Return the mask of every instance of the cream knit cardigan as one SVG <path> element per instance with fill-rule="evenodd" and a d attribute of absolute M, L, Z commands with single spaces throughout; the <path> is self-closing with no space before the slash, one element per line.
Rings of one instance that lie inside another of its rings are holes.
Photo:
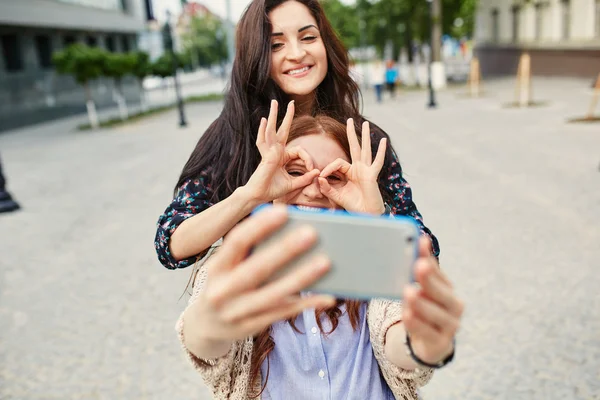
<path fill-rule="evenodd" d="M 183 328 L 183 313 L 177 322 L 176 328 L 180 340 L 187 357 L 194 367 L 200 374 L 216 400 L 248 400 L 261 391 L 261 377 L 259 376 L 253 387 L 249 387 L 251 362 L 253 351 L 253 338 L 251 337 L 233 343 L 228 353 L 220 358 L 212 360 L 202 360 L 194 356 L 184 345 Z M 371 344 L 381 372 L 383 376 L 397 400 L 418 400 L 417 387 L 425 385 L 431 378 L 433 370 L 428 368 L 420 368 L 413 370 L 403 370 L 392 363 L 385 357 L 384 348 L 386 332 L 393 325 L 401 320 L 402 311 L 400 302 L 377 299 L 369 301 L 367 312 L 367 322 L 369 327 Z M 203 265 L 199 270 L 193 293 L 188 303 L 188 307 L 200 294 L 206 278 L 206 269 Z"/>

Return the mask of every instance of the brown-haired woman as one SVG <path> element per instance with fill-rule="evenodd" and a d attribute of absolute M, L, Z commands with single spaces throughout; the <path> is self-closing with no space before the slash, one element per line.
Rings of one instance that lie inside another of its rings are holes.
<path fill-rule="evenodd" d="M 159 260 L 166 268 L 175 269 L 190 266 L 212 245 L 261 203 L 268 202 L 311 181 L 319 171 L 312 171 L 303 177 L 290 177 L 283 172 L 267 183 L 259 179 L 251 180 L 252 174 L 261 174 L 261 151 L 255 145 L 260 124 L 270 109 L 295 100 L 297 113 L 301 115 L 324 114 L 340 121 L 353 118 L 358 128 L 365 119 L 359 113 L 359 89 L 349 76 L 347 53 L 336 36 L 321 7 L 318 0 L 253 0 L 239 22 L 236 41 L 237 49 L 229 87 L 222 112 L 201 137 L 184 167 L 176 186 L 174 199 L 159 220 L 155 241 Z M 425 226 L 412 198 L 410 186 L 403 178 L 401 166 L 395 153 L 388 140 L 385 161 L 377 183 L 393 214 L 411 216 L 419 224 L 423 233 L 430 238 L 434 254 L 439 255 L 438 241 Z M 376 126 L 372 125 L 372 136 L 376 142 L 389 136 Z M 302 159 L 303 154 L 300 148 L 288 156 Z M 292 105 L 287 111 L 293 115 Z M 258 180 L 263 186 L 254 185 Z"/>
<path fill-rule="evenodd" d="M 246 399 L 259 396 L 263 399 L 394 399 L 412 400 L 417 398 L 417 388 L 430 380 L 433 365 L 439 366 L 452 357 L 454 335 L 459 326 L 463 307 L 429 249 L 429 240 L 422 238 L 419 259 L 415 265 L 415 275 L 420 287 L 406 287 L 402 294 L 405 303 L 376 299 L 368 301 L 342 300 L 320 295 L 296 295 L 327 272 L 329 261 L 319 256 L 274 282 L 268 278 L 289 260 L 311 246 L 316 238 L 313 231 L 297 231 L 246 258 L 249 249 L 281 225 L 285 218 L 285 210 L 275 210 L 268 214 L 261 213 L 246 220 L 228 234 L 221 249 L 203 265 L 190 304 L 178 322 L 180 337 L 189 357 L 217 399 Z M 384 162 L 386 140 L 382 139 L 372 160 L 368 122 L 362 125 L 362 149 L 350 119 L 346 126 L 327 116 L 302 116 L 293 121 L 286 148 L 303 147 L 306 159 L 287 160 L 274 154 L 284 154 L 273 144 L 262 162 L 283 168 L 291 176 L 302 177 L 315 168 L 322 172 L 309 183 L 273 201 L 304 209 L 342 208 L 348 211 L 380 215 L 384 203 L 376 180 Z M 259 144 L 278 142 L 275 130 L 260 129 Z"/>

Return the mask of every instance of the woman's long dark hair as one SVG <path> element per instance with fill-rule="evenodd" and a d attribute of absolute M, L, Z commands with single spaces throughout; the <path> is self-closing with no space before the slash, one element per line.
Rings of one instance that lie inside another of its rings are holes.
<path fill-rule="evenodd" d="M 224 107 L 219 117 L 213 122 L 202 136 L 184 167 L 175 190 L 188 180 L 204 177 L 206 186 L 212 193 L 211 201 L 215 203 L 226 198 L 237 188 L 247 183 L 260 161 L 260 155 L 255 144 L 260 119 L 268 115 L 271 100 L 276 98 L 282 111 L 290 99 L 275 83 L 270 77 L 271 49 L 271 26 L 267 13 L 287 1 L 298 1 L 308 8 L 317 22 L 327 55 L 328 71 L 323 81 L 316 90 L 316 99 L 313 115 L 324 114 L 341 121 L 351 117 L 360 122 L 359 105 L 360 92 L 358 86 L 349 76 L 349 62 L 347 52 L 326 17 L 318 0 L 254 0 L 247 8 L 238 25 L 236 37 L 237 48 L 232 70 L 230 85 L 226 94 Z M 280 120 L 284 117 L 280 111 Z"/>

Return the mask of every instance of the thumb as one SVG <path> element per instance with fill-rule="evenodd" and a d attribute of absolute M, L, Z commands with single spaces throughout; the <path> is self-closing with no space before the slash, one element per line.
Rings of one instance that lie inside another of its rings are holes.
<path fill-rule="evenodd" d="M 317 169 L 315 169 L 311 171 L 306 173 L 301 176 L 293 178 L 292 177 L 291 184 L 291 191 L 296 190 L 304 187 L 310 185 L 314 178 L 315 178 L 319 175 L 320 171 Z"/>
<path fill-rule="evenodd" d="M 422 235 L 419 239 L 419 256 L 422 257 L 429 257 L 433 255 L 432 243 L 430 237 L 427 235 Z"/>
<path fill-rule="evenodd" d="M 321 193 L 337 204 L 341 206 L 343 206 L 340 202 L 341 197 L 338 189 L 331 187 L 326 178 L 320 177 L 319 176 L 318 180 Z"/>

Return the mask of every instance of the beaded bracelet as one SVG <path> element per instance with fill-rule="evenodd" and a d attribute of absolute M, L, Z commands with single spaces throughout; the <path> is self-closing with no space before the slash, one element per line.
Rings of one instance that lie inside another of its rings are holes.
<path fill-rule="evenodd" d="M 455 339 L 453 339 L 453 349 L 451 353 L 444 359 L 439 362 L 434 364 L 428 363 L 422 360 L 415 354 L 411 344 L 409 334 L 408 336 L 408 332 L 406 335 L 405 344 L 407 348 L 407 355 L 410 355 L 413 360 L 420 365 L 435 369 L 439 369 L 445 366 L 453 360 L 455 352 Z"/>

